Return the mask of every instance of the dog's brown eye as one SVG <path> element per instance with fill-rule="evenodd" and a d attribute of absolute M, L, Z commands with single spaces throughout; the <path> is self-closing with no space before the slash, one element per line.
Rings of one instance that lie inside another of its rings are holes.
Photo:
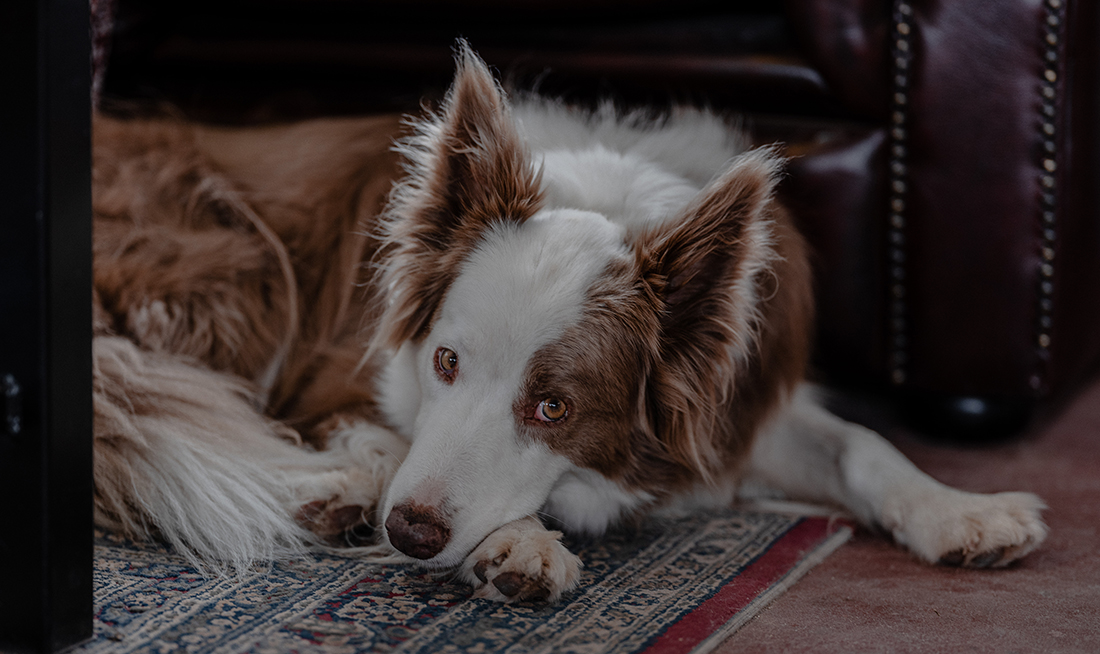
<path fill-rule="evenodd" d="M 544 422 L 557 422 L 565 418 L 568 413 L 568 408 L 564 401 L 557 398 L 548 398 L 540 402 L 536 408 L 535 413 L 535 417 Z"/>
<path fill-rule="evenodd" d="M 437 372 L 448 382 L 452 381 L 457 371 L 458 365 L 458 355 L 453 350 L 446 348 L 438 348 L 436 355 L 436 362 Z"/>

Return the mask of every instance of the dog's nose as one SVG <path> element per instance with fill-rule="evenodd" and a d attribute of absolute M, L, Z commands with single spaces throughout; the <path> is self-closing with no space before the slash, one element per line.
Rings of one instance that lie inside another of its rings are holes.
<path fill-rule="evenodd" d="M 450 538 L 450 529 L 446 521 L 435 508 L 407 502 L 393 506 L 385 523 L 387 534 L 391 544 L 400 551 L 414 558 L 425 560 L 434 557 L 444 549 Z"/>

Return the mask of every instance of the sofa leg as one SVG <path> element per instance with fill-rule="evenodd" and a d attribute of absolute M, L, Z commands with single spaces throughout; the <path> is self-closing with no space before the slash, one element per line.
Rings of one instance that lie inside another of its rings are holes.
<path fill-rule="evenodd" d="M 904 420 L 928 435 L 962 443 L 969 442 L 988 442 L 1008 439 L 1022 431 L 1031 421 L 1036 403 L 1028 398 L 977 396 L 919 392 L 904 394 L 900 404 Z"/>

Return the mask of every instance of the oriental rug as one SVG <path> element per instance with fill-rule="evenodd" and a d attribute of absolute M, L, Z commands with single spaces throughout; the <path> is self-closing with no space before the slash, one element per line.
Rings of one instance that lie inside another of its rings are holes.
<path fill-rule="evenodd" d="M 723 640 L 851 536 L 849 526 L 823 518 L 740 511 L 652 521 L 592 542 L 567 542 L 584 562 L 581 586 L 550 607 L 541 603 L 500 604 L 472 597 L 466 585 L 410 567 L 315 553 L 237 577 L 205 579 L 183 559 L 156 545 L 136 544 L 107 533 L 96 534 L 94 639 L 72 651 L 84 653 L 158 652 L 300 654 L 533 652 L 686 654 L 706 652 Z"/>

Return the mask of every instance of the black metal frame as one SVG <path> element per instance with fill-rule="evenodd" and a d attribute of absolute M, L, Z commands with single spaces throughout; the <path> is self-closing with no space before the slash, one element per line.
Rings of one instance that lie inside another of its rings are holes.
<path fill-rule="evenodd" d="M 0 4 L 0 164 L 0 499 L 0 652 L 53 652 L 91 637 L 92 629 L 92 481 L 91 336 L 90 44 L 88 0 L 3 0 Z"/>

